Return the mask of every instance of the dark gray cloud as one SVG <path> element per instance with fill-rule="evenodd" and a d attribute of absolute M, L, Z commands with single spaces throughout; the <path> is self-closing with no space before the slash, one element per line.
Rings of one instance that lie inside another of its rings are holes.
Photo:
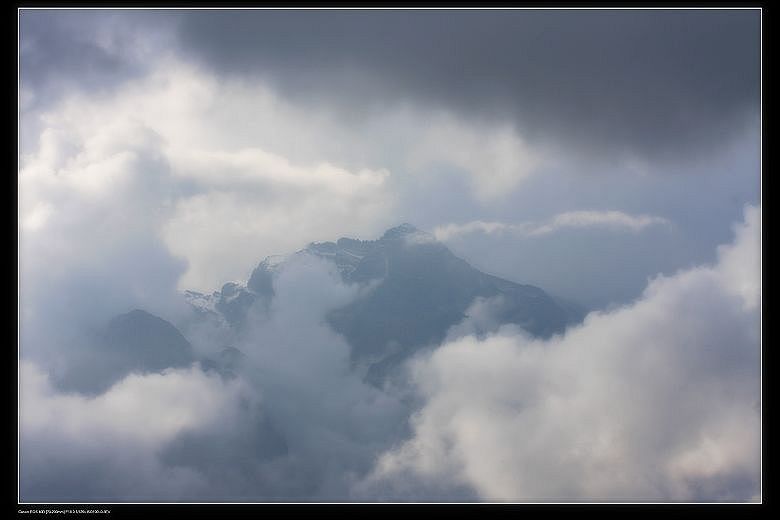
<path fill-rule="evenodd" d="M 387 104 L 410 103 L 468 113 L 469 117 L 510 120 L 531 142 L 554 144 L 606 160 L 627 155 L 654 160 L 690 157 L 721 145 L 757 119 L 760 87 L 760 12 L 756 10 L 228 10 L 124 11 L 26 10 L 20 16 L 20 73 L 23 87 L 34 94 L 36 104 L 50 103 L 72 88 L 91 93 L 110 89 L 144 73 L 156 57 L 169 51 L 188 56 L 219 74 L 237 77 L 259 76 L 294 100 L 337 107 L 344 117 L 359 117 Z"/>
<path fill-rule="evenodd" d="M 749 115 L 758 113 L 760 72 L 760 13 L 755 10 L 618 10 L 336 11 L 260 11 L 183 11 L 180 28 L 181 48 L 221 73 L 243 76 L 255 74 L 266 78 L 291 95 L 328 100 L 354 110 L 401 101 L 421 102 L 489 117 L 510 117 L 531 139 L 563 139 L 565 144 L 600 153 L 631 153 L 647 158 L 677 158 L 717 145 L 741 130 Z"/>
<path fill-rule="evenodd" d="M 22 93 L 22 110 L 46 109 L 73 92 L 94 95 L 110 92 L 127 81 L 144 75 L 160 52 L 170 47 L 172 17 L 158 11 L 51 9 L 22 9 L 19 18 L 19 76 Z"/>

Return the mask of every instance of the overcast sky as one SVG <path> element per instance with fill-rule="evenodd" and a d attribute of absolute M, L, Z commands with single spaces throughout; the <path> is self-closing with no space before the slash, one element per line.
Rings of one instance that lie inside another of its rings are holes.
<path fill-rule="evenodd" d="M 759 195 L 759 12 L 755 10 L 691 10 L 277 11 L 50 11 L 23 11 L 20 24 L 22 150 L 40 162 L 43 148 L 54 148 L 61 168 L 99 135 L 103 143 L 146 135 L 158 140 L 137 152 L 139 161 L 158 153 L 170 187 L 153 193 L 169 212 L 154 225 L 166 250 L 190 264 L 180 281 L 189 288 L 210 289 L 229 279 L 244 279 L 262 256 L 293 251 L 311 241 L 350 236 L 372 238 L 385 228 L 406 220 L 426 230 L 478 221 L 502 223 L 511 227 L 451 236 L 451 247 L 482 269 L 520 281 L 534 283 L 584 304 L 599 306 L 637 296 L 649 276 L 712 258 L 713 246 L 728 239 L 729 226 Z M 596 224 L 531 237 L 509 231 L 513 225 L 544 222 L 571 211 L 610 211 L 662 218 L 666 223 L 638 228 Z M 302 180 L 309 175 L 321 179 L 316 190 Z"/>
<path fill-rule="evenodd" d="M 734 294 L 731 274 L 725 274 L 723 243 L 741 251 L 755 242 L 735 242 L 735 226 L 743 222 L 757 234 L 760 217 L 760 10 L 45 10 L 20 11 L 20 147 L 19 202 L 22 317 L 28 331 L 29 359 L 54 365 L 68 355 L 41 347 L 55 337 L 78 343 L 76 324 L 91 325 L 137 306 L 170 318 L 181 312 L 176 290 L 214 291 L 228 281 L 244 281 L 265 256 L 295 252 L 313 241 L 378 238 L 384 230 L 406 221 L 433 234 L 478 269 L 518 282 L 536 285 L 554 295 L 606 313 L 640 300 L 646 307 L 602 318 L 617 327 L 636 319 L 682 327 L 673 315 L 667 321 L 650 311 L 666 295 L 681 308 L 707 299 L 708 289 L 652 289 L 662 274 L 684 283 L 706 271 L 722 294 Z M 456 482 L 483 497 L 506 498 L 521 488 L 539 496 L 557 492 L 608 497 L 659 489 L 647 481 L 594 482 L 591 490 L 567 482 L 549 490 L 485 472 L 471 457 L 468 442 L 479 442 L 453 426 L 462 463 Z M 387 455 L 361 493 L 397 474 L 444 475 L 446 467 L 419 469 L 408 451 L 447 442 L 431 436 L 445 427 L 440 414 L 458 388 L 444 383 L 423 393 L 430 398 L 409 442 Z M 565 381 L 572 343 L 642 343 L 643 329 L 624 337 L 599 321 L 572 340 L 562 339 L 540 363 L 550 369 L 550 381 Z M 688 483 L 666 496 L 705 497 L 713 482 L 690 484 L 694 461 L 708 456 L 699 452 L 674 462 L 665 475 Z M 419 370 L 422 375 L 449 371 L 451 358 L 472 338 L 458 340 Z M 569 403 L 573 415 L 587 413 L 603 391 L 594 380 L 577 380 L 587 403 Z M 32 398 L 44 400 L 54 392 L 31 364 Z M 199 474 L 176 474 L 170 493 L 202 486 Z M 650 420 L 666 421 L 660 401 L 649 416 L 629 419 L 628 429 L 640 432 Z M 623 455 L 611 453 L 596 461 L 582 461 L 575 474 L 586 480 L 597 465 Z M 729 453 L 746 470 L 736 478 L 750 489 L 752 456 Z M 241 388 L 220 387 L 214 410 L 238 399 Z M 533 453 L 491 454 L 534 467 Z M 593 372 L 624 366 L 606 353 Z M 736 444 L 754 433 L 736 428 L 725 432 Z M 713 305 L 713 316 L 752 320 Z M 139 378 L 111 391 L 119 396 L 144 382 Z M 504 339 L 486 345 L 500 363 Z M 756 397 L 747 389 L 734 400 L 734 409 Z M 180 374 L 199 389 L 218 383 Z M 508 353 L 508 362 L 522 371 L 529 361 Z M 88 417 L 97 402 L 71 403 Z M 557 413 L 536 402 L 540 421 Z M 145 454 L 146 438 L 132 437 L 130 444 Z M 390 403 L 380 423 L 395 420 L 395 405 Z M 711 317 L 705 305 L 693 319 L 706 324 Z M 498 393 L 518 390 L 507 375 Z M 218 412 L 192 424 L 217 424 Z M 173 435 L 162 427 L 151 444 Z M 754 340 L 749 331 L 735 339 L 741 345 Z M 159 461 L 149 461 L 148 472 L 157 472 Z M 46 330 L 31 326 L 46 317 Z"/>

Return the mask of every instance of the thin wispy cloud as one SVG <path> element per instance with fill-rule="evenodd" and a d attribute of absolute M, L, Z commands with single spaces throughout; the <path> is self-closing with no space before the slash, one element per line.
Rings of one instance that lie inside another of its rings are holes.
<path fill-rule="evenodd" d="M 474 233 L 496 234 L 509 233 L 531 237 L 550 234 L 565 229 L 573 229 L 599 228 L 619 231 L 638 232 L 652 226 L 668 226 L 672 223 L 663 217 L 647 215 L 631 215 L 618 211 L 572 211 L 559 214 L 545 221 L 538 223 L 529 222 L 517 223 L 474 221 L 463 224 L 450 224 L 438 227 L 434 231 L 436 238 L 443 241 L 447 241 L 453 238 Z"/>

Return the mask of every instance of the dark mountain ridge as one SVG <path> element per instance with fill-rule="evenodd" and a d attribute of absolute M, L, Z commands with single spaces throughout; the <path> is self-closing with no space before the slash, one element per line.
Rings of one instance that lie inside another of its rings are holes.
<path fill-rule="evenodd" d="M 493 320 L 499 324 L 516 324 L 534 336 L 544 338 L 564 331 L 567 326 L 582 319 L 583 315 L 569 305 L 560 303 L 538 287 L 516 283 L 480 271 L 452 253 L 447 247 L 432 236 L 407 223 L 388 230 L 377 240 L 339 239 L 335 242 L 312 243 L 294 255 L 311 255 L 333 263 L 346 284 L 372 285 L 362 297 L 326 314 L 327 323 L 349 343 L 353 362 L 368 368 L 371 380 L 380 381 L 385 373 L 422 348 L 439 345 L 450 329 L 464 320 L 471 305 L 479 299 L 492 299 L 491 312 Z M 106 340 L 130 370 L 158 370 L 170 366 L 183 366 L 193 361 L 192 348 L 173 325 L 142 311 L 137 310 L 115 318 L 109 325 Z M 288 260 L 283 257 L 267 257 L 254 269 L 246 285 L 230 281 L 209 295 L 186 290 L 185 297 L 192 307 L 195 319 L 215 319 L 237 338 L 244 334 L 249 308 L 260 305 L 266 308 L 275 296 L 274 281 Z M 208 367 L 222 365 L 215 359 L 200 360 Z M 219 370 L 231 374 L 236 367 L 229 363 Z M 222 349 L 226 345 L 215 345 L 215 356 Z"/>
<path fill-rule="evenodd" d="M 470 305 L 478 298 L 499 298 L 500 305 L 494 306 L 499 322 L 516 324 L 535 336 L 545 338 L 564 331 L 566 326 L 582 319 L 583 315 L 575 309 L 559 303 L 538 287 L 520 284 L 482 272 L 455 255 L 444 244 L 408 223 L 387 230 L 378 240 L 359 240 L 343 237 L 334 242 L 313 243 L 296 254 L 311 254 L 335 263 L 344 282 L 362 284 L 374 282 L 376 286 L 363 297 L 329 313 L 327 322 L 349 342 L 354 360 L 367 362 L 378 361 L 387 357 L 405 357 L 421 347 L 441 343 L 449 328 L 463 320 Z M 273 298 L 273 279 L 280 263 L 266 259 L 252 272 L 246 291 L 266 300 Z"/>

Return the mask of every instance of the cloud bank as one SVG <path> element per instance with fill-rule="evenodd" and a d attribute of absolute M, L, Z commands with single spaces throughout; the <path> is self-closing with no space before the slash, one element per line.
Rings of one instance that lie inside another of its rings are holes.
<path fill-rule="evenodd" d="M 21 398 L 22 498 L 28 500 L 189 501 L 389 500 L 412 501 L 746 501 L 758 495 L 760 461 L 759 326 L 759 209 L 748 208 L 733 244 L 719 248 L 717 263 L 654 279 L 639 300 L 616 311 L 591 313 L 582 325 L 548 341 L 534 340 L 516 328 L 491 322 L 491 301 L 476 301 L 468 319 L 453 329 L 443 345 L 413 361 L 409 375 L 412 387 L 390 386 L 382 390 L 366 384 L 349 363 L 349 346 L 322 321 L 328 311 L 356 299 L 367 289 L 343 284 L 331 264 L 310 255 L 299 255 L 286 265 L 273 285 L 277 296 L 270 308 L 254 307 L 247 331 L 228 340 L 245 354 L 234 375 L 226 378 L 197 366 L 158 373 L 132 373 L 95 397 L 62 391 L 36 363 L 23 360 Z M 214 357 L 227 340 L 225 335 L 199 350 Z M 187 336 L 209 337 L 202 328 L 182 328 Z"/>
<path fill-rule="evenodd" d="M 382 456 L 366 489 L 393 489 L 401 495 L 418 486 L 472 486 L 485 501 L 746 501 L 758 495 L 760 478 L 759 317 L 760 284 L 759 255 L 759 209 L 748 207 L 734 243 L 719 250 L 719 262 L 653 280 L 638 301 L 612 312 L 591 313 L 582 325 L 546 342 L 534 340 L 507 326 L 483 340 L 469 335 L 458 338 L 417 361 L 412 376 L 426 403 L 412 418 L 414 434 L 408 442 Z"/>
<path fill-rule="evenodd" d="M 93 398 L 62 393 L 53 387 L 46 374 L 31 362 L 22 362 L 20 398 L 20 485 L 23 500 L 62 501 L 142 500 L 172 501 L 208 490 L 207 483 L 199 474 L 186 468 L 166 466 L 160 462 L 158 455 L 162 448 L 183 433 L 194 430 L 220 430 L 224 432 L 236 427 L 246 401 L 254 398 L 248 388 L 239 381 L 224 382 L 215 375 L 207 375 L 197 369 L 171 370 L 161 374 L 130 375 L 99 396 Z"/>
<path fill-rule="evenodd" d="M 709 150 L 726 140 L 754 114 L 759 92 L 760 12 L 747 10 L 446 10 L 264 11 L 204 13 L 187 11 L 178 22 L 178 34 L 186 53 L 220 74 L 261 77 L 302 101 L 329 102 L 358 117 L 380 106 L 406 102 L 512 122 L 536 143 L 546 142 L 568 152 L 611 161 L 615 157 L 655 161 L 683 157 L 695 150 Z"/>
<path fill-rule="evenodd" d="M 229 334 L 217 324 L 180 325 L 186 336 L 192 338 L 201 359 L 218 359 L 223 347 L 239 348 L 241 355 L 228 375 L 220 374 L 198 363 L 187 369 L 132 373 L 99 394 L 68 392 L 49 376 L 42 364 L 22 359 L 20 392 L 21 496 L 23 501 L 351 501 L 353 484 L 370 470 L 375 456 L 407 436 L 408 407 L 398 397 L 366 384 L 350 364 L 349 345 L 323 321 L 327 311 L 356 299 L 366 288 L 344 285 L 333 266 L 314 256 L 304 255 L 291 259 L 274 283 L 276 296 L 270 308 L 254 307 L 243 334 Z M 86 359 L 72 357 L 67 361 L 82 366 L 86 373 L 102 370 L 99 355 Z"/>
<path fill-rule="evenodd" d="M 343 117 L 355 121 L 381 108 L 410 104 L 511 123 L 531 140 L 591 158 L 659 161 L 717 149 L 741 130 L 748 119 L 757 116 L 760 75 L 760 10 L 575 10 L 515 9 L 456 10 L 280 10 L 231 10 L 123 11 L 117 10 L 23 11 L 20 19 L 22 84 L 28 106 L 42 106 L 73 91 L 108 92 L 126 80 L 143 75 L 158 58 L 175 54 L 208 70 L 210 74 L 242 80 L 260 79 L 299 104 L 336 106 Z"/>
<path fill-rule="evenodd" d="M 592 313 L 582 325 L 548 341 L 535 340 L 513 327 L 497 327 L 491 320 L 491 303 L 478 300 L 442 346 L 412 363 L 411 388 L 369 386 L 349 363 L 349 346 L 323 322 L 328 311 L 360 297 L 368 289 L 343 284 L 333 266 L 311 255 L 299 255 L 287 264 L 274 283 L 276 297 L 269 308 L 254 307 L 246 333 L 228 336 L 182 327 L 187 336 L 217 337 L 199 348 L 212 356 L 229 341 L 246 355 L 231 378 L 194 368 L 126 376 L 105 392 L 92 397 L 62 392 L 34 362 L 23 362 L 21 395 L 22 497 L 27 500 L 156 501 L 330 501 L 472 501 L 745 501 L 757 496 L 760 469 L 759 322 L 760 277 L 758 208 L 748 208 L 734 244 L 719 249 L 717 263 L 654 279 L 639 300 L 617 311 Z M 470 327 L 493 332 L 471 335 Z M 81 475 L 77 485 L 67 475 Z"/>

